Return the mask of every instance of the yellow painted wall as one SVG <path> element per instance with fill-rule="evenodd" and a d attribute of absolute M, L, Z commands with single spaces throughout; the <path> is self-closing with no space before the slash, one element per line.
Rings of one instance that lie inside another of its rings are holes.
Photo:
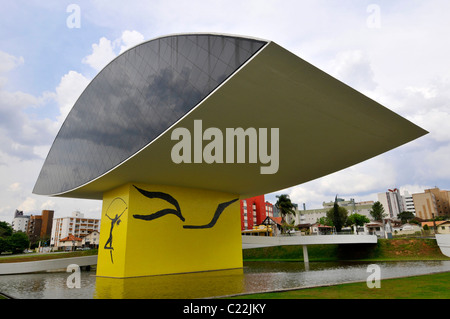
<path fill-rule="evenodd" d="M 239 201 L 234 202 L 225 208 L 213 228 L 201 229 L 190 229 L 182 227 L 189 225 L 204 225 L 210 222 L 219 204 L 239 197 L 236 195 L 204 190 L 164 186 L 137 184 L 128 184 L 104 194 L 102 214 L 100 243 L 99 250 L 97 275 L 118 278 L 227 269 L 238 268 L 242 267 L 242 245 L 241 241 Z M 133 215 L 149 215 L 165 209 L 175 209 L 174 205 L 160 198 L 149 198 L 141 194 L 134 186 L 147 191 L 169 194 L 178 201 L 184 221 L 174 214 L 168 214 L 152 220 L 136 219 Z M 106 215 L 114 218 L 116 214 L 121 212 L 123 202 L 117 198 L 123 199 L 127 204 L 127 208 L 119 224 L 114 226 L 112 234 L 112 244 L 114 251 L 103 248 L 110 237 L 111 221 Z"/>

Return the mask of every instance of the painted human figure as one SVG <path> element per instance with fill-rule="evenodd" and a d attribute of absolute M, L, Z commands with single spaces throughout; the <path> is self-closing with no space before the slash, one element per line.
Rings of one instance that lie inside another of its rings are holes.
<path fill-rule="evenodd" d="M 113 218 L 108 215 L 109 207 L 105 216 L 111 220 L 110 236 L 109 237 L 104 246 L 104 249 L 106 249 L 110 250 L 111 262 L 114 263 L 113 260 L 112 251 L 114 250 L 113 243 L 113 231 L 115 224 L 119 225 L 121 221 L 121 217 L 124 213 L 126 211 L 127 207 L 126 206 L 120 214 L 116 214 L 114 218 Z M 118 198 L 116 198 L 111 204 L 116 200 L 120 200 L 125 203 L 122 199 Z"/>

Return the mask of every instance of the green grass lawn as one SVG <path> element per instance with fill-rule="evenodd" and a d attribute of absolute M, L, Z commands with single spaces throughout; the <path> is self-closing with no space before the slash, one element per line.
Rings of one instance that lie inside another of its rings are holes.
<path fill-rule="evenodd" d="M 450 260 L 450 258 L 443 255 L 434 239 L 378 239 L 377 244 L 313 245 L 308 246 L 309 261 L 341 261 L 345 260 L 374 261 L 389 261 L 412 260 Z M 302 246 L 299 245 L 295 246 L 281 246 L 249 249 L 243 250 L 243 258 L 247 261 L 271 261 L 275 260 L 294 261 L 303 261 L 303 255 Z"/>
<path fill-rule="evenodd" d="M 53 259 L 64 258 L 77 257 L 95 255 L 99 254 L 97 249 L 92 249 L 90 250 L 81 251 L 67 252 L 56 252 L 40 254 L 27 254 L 9 255 L 11 256 L 5 255 L 0 256 L 0 263 L 5 263 L 24 262 L 44 260 Z"/>
<path fill-rule="evenodd" d="M 382 280 L 380 288 L 368 288 L 366 282 L 350 283 L 323 287 L 309 288 L 279 292 L 263 293 L 232 297 L 229 299 L 450 299 L 450 272 L 404 278 L 388 279 Z"/>

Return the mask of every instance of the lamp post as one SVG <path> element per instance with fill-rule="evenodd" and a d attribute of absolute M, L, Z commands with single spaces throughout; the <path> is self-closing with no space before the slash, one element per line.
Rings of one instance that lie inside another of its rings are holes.
<path fill-rule="evenodd" d="M 433 221 L 434 231 L 435 236 L 437 232 L 436 224 L 435 215 L 436 214 L 432 213 Z"/>

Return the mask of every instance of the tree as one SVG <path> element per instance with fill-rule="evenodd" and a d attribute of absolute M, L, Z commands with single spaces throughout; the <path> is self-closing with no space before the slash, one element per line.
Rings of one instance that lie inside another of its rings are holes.
<path fill-rule="evenodd" d="M 13 232 L 13 228 L 9 224 L 5 222 L 0 222 L 0 252 L 6 252 L 10 251 L 14 253 L 20 253 L 25 249 L 29 247 L 29 241 L 28 237 L 25 233 L 21 232 Z"/>
<path fill-rule="evenodd" d="M 7 252 L 11 250 L 10 247 L 8 240 L 4 238 L 0 237 L 0 253 L 5 252 Z"/>
<path fill-rule="evenodd" d="M 1 221 L 0 222 L 0 238 L 6 238 L 12 235 L 13 231 L 13 229 L 8 223 Z"/>
<path fill-rule="evenodd" d="M 8 239 L 9 244 L 11 249 L 13 253 L 19 253 L 29 247 L 29 241 L 28 237 L 25 233 L 21 232 L 16 232 L 11 235 Z"/>
<path fill-rule="evenodd" d="M 430 232 L 430 230 L 429 226 L 425 224 L 423 227 L 423 235 L 428 236 Z"/>
<path fill-rule="evenodd" d="M 372 209 L 370 211 L 370 215 L 377 221 L 382 221 L 383 217 L 386 217 L 386 215 L 384 212 L 384 208 L 382 204 L 378 201 L 372 205 Z"/>
<path fill-rule="evenodd" d="M 284 234 L 285 230 L 285 226 L 286 224 L 285 217 L 292 214 L 295 215 L 294 205 L 292 203 L 289 197 L 289 195 L 285 194 L 281 194 L 283 195 L 275 196 L 278 198 L 276 203 L 275 206 L 278 210 L 282 218 L 282 231 Z"/>
<path fill-rule="evenodd" d="M 336 196 L 333 208 L 327 211 L 327 218 L 332 224 L 335 228 L 337 232 L 340 232 L 342 228 L 346 223 L 348 214 L 348 210 L 343 207 L 340 207 L 337 202 L 337 196 Z"/>
<path fill-rule="evenodd" d="M 285 222 L 282 224 L 282 226 L 286 232 L 290 232 L 290 231 L 295 229 L 295 220 L 293 220 L 289 223 Z"/>
<path fill-rule="evenodd" d="M 408 222 L 408 221 L 413 219 L 415 216 L 412 212 L 406 211 L 404 211 L 399 214 L 398 215 L 398 216 L 403 224 Z"/>
<path fill-rule="evenodd" d="M 366 216 L 355 213 L 352 213 L 347 219 L 347 225 L 352 226 L 352 225 L 356 225 L 356 232 L 358 235 L 358 226 L 362 226 L 366 223 L 369 223 L 370 221 Z"/>
<path fill-rule="evenodd" d="M 334 226 L 331 220 L 327 219 L 329 218 L 324 216 L 322 217 L 321 217 L 317 219 L 317 223 L 321 224 L 322 225 L 330 226 Z"/>

